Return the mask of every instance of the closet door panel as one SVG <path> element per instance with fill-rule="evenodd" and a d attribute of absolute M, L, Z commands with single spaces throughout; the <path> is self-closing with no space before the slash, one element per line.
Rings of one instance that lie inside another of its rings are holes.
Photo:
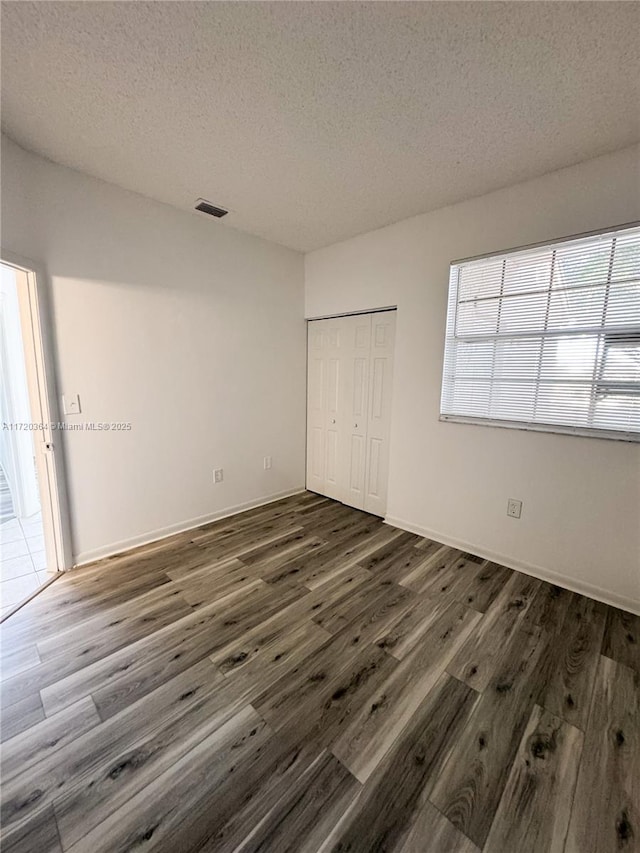
<path fill-rule="evenodd" d="M 343 500 L 347 490 L 347 479 L 343 471 L 345 453 L 345 420 L 344 411 L 347 406 L 345 386 L 345 373 L 346 367 L 345 352 L 350 349 L 349 331 L 340 318 L 325 319 L 308 323 L 307 481 L 307 488 L 338 500 Z"/>
<path fill-rule="evenodd" d="M 384 516 L 386 511 L 392 396 L 393 362 L 396 316 L 396 312 L 380 312 L 372 315 L 369 406 L 367 427 L 366 470 L 366 483 L 363 509 L 373 514 Z"/>
<path fill-rule="evenodd" d="M 338 479 L 340 463 L 339 454 L 340 442 L 338 421 L 341 413 L 340 395 L 341 387 L 341 368 L 340 359 L 334 355 L 328 358 L 328 364 L 326 438 L 326 485 L 330 496 L 334 497 L 339 499 L 339 486 Z"/>
<path fill-rule="evenodd" d="M 343 500 L 344 488 L 342 473 L 342 458 L 344 454 L 344 435 L 343 431 L 344 415 L 345 373 L 344 354 L 349 342 L 341 318 L 332 318 L 321 322 L 326 323 L 327 335 L 326 360 L 327 364 L 327 398 L 325 416 L 325 483 L 324 494 L 336 500 Z"/>
<path fill-rule="evenodd" d="M 309 322 L 308 339 L 307 487 L 351 506 L 384 516 L 386 508 L 395 318 L 395 312 L 380 312 Z"/>
<path fill-rule="evenodd" d="M 343 469 L 344 483 L 344 495 L 342 500 L 349 505 L 360 509 L 364 509 L 366 474 L 367 416 L 369 399 L 370 371 L 371 315 L 365 314 L 343 318 L 348 343 L 345 349 L 345 364 L 346 368 L 344 425 L 347 436 L 345 444 L 346 456 Z"/>
<path fill-rule="evenodd" d="M 381 465 L 383 452 L 383 443 L 380 439 L 372 438 L 368 444 L 367 492 L 366 493 L 366 501 L 370 506 L 373 500 L 384 501 L 384 496 L 386 483 L 382 479 Z"/>

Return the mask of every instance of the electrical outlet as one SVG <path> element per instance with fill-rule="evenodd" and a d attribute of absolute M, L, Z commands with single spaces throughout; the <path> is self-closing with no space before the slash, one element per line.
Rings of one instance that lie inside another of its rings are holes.
<path fill-rule="evenodd" d="M 223 476 L 223 469 L 221 468 L 219 469 L 214 469 L 213 472 L 213 480 L 214 484 L 217 484 L 223 482 L 224 477 Z"/>
<path fill-rule="evenodd" d="M 272 457 L 270 456 L 265 456 L 263 461 L 264 469 L 264 470 L 268 470 L 272 468 Z"/>
<path fill-rule="evenodd" d="M 518 519 L 521 517 L 522 507 L 522 501 L 515 499 L 509 498 L 507 506 L 507 516 Z"/>

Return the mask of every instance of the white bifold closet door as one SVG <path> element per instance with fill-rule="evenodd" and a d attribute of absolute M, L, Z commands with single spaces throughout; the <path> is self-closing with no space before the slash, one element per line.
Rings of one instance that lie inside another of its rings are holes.
<path fill-rule="evenodd" d="M 308 327 L 307 487 L 311 490 L 380 516 L 385 516 L 386 505 L 395 323 L 395 310 L 310 321 Z"/>

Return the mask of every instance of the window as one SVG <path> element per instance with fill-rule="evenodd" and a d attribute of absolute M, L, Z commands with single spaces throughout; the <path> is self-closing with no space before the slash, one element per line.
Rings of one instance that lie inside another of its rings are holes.
<path fill-rule="evenodd" d="M 440 419 L 640 440 L 640 226 L 635 226 L 451 264 Z"/>

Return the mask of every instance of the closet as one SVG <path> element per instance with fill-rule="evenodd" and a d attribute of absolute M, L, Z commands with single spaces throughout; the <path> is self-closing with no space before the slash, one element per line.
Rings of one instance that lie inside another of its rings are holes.
<path fill-rule="evenodd" d="M 390 310 L 308 321 L 307 473 L 307 488 L 357 508 L 379 516 L 385 516 L 386 507 L 394 343 L 396 311 Z"/>

